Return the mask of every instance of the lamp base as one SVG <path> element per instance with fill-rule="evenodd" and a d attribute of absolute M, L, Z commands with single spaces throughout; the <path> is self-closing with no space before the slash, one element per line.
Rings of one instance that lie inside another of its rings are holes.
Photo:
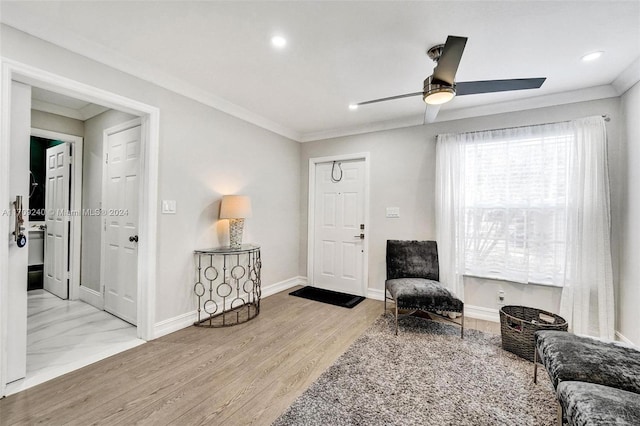
<path fill-rule="evenodd" d="M 237 219 L 229 219 L 229 228 L 230 244 L 230 248 L 241 248 L 242 242 L 244 219 L 241 218 Z"/>

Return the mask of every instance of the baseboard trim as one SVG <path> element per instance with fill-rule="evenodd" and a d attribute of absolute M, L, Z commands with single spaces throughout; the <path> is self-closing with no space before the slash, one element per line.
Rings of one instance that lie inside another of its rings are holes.
<path fill-rule="evenodd" d="M 197 320 L 197 309 L 168 319 L 157 322 L 154 327 L 153 338 L 158 338 L 190 326 L 194 324 Z M 262 287 L 262 293 L 261 298 L 263 299 L 280 292 L 299 285 L 306 285 L 307 281 L 307 277 L 297 276 L 292 278 L 266 286 Z"/>
<path fill-rule="evenodd" d="M 377 289 L 369 287 L 367 290 L 367 294 L 366 297 L 370 299 L 382 301 L 384 301 L 385 290 Z"/>
<path fill-rule="evenodd" d="M 493 322 L 499 322 L 499 312 L 497 309 L 478 306 L 470 305 L 465 304 L 464 311 L 465 317 L 483 320 Z"/>
<path fill-rule="evenodd" d="M 197 318 L 197 311 L 194 310 L 156 323 L 154 327 L 154 331 L 153 335 L 155 339 L 163 336 L 174 332 L 192 325 L 196 322 Z"/>
<path fill-rule="evenodd" d="M 618 331 L 615 331 L 615 337 L 620 341 L 629 345 L 637 347 L 638 345 L 635 344 L 629 339 L 623 335 Z"/>
<path fill-rule="evenodd" d="M 301 276 L 297 276 L 277 283 L 262 287 L 262 298 L 268 297 L 272 295 L 289 289 L 296 286 L 303 285 L 307 285 L 307 277 Z"/>
<path fill-rule="evenodd" d="M 79 286 L 79 298 L 80 300 L 89 304 L 97 308 L 97 309 L 104 310 L 104 299 L 102 293 L 89 288 L 85 286 Z"/>

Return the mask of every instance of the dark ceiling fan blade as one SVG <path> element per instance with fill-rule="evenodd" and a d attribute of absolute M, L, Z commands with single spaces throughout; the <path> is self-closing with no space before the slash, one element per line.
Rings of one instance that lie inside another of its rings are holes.
<path fill-rule="evenodd" d="M 452 85 L 454 84 L 456 73 L 467 41 L 467 37 L 448 36 L 437 64 L 433 73 L 433 79 Z"/>
<path fill-rule="evenodd" d="M 428 123 L 433 123 L 435 120 L 441 106 L 442 105 L 438 105 L 426 104 L 425 116 L 424 117 L 423 124 Z"/>
<path fill-rule="evenodd" d="M 412 93 L 383 98 L 368 101 L 357 103 L 356 105 L 360 106 L 375 103 L 392 100 L 398 99 L 415 96 L 419 95 L 423 95 L 423 92 L 416 92 Z"/>
<path fill-rule="evenodd" d="M 532 89 L 540 88 L 547 78 L 527 78 L 525 79 L 516 79 L 494 80 L 482 81 L 460 82 L 456 83 L 456 95 L 465 95 L 486 93 Z"/>

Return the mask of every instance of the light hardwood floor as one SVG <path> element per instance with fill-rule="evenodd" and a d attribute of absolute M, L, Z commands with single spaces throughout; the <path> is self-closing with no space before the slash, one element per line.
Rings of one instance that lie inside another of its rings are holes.
<path fill-rule="evenodd" d="M 367 299 L 353 309 L 346 309 L 294 297 L 283 292 L 263 300 L 260 315 L 254 320 L 238 326 L 220 329 L 210 329 L 191 327 L 150 342 L 35 387 L 0 400 L 0 425 L 18 424 L 75 425 L 104 424 L 115 425 L 152 424 L 269 425 L 383 312 L 382 302 Z M 466 318 L 466 327 L 491 332 L 499 332 L 498 324 Z"/>

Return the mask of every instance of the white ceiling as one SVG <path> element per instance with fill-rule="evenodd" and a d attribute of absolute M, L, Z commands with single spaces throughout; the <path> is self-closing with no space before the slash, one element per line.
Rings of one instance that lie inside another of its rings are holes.
<path fill-rule="evenodd" d="M 626 87 L 611 84 L 630 70 L 634 75 L 624 81 L 635 83 L 640 54 L 640 1 L 535 1 L 315 2 L 127 1 L 74 1 L 16 2 L 1 0 L 0 19 L 4 23 L 179 92 L 291 138 L 302 141 L 343 134 L 422 123 L 424 103 L 417 97 L 366 106 L 351 112 L 347 107 L 350 103 L 422 90 L 422 80 L 432 72 L 433 65 L 424 52 L 433 45 L 444 42 L 449 34 L 469 37 L 456 79 L 460 81 L 534 77 L 548 77 L 541 89 L 506 93 L 458 97 L 441 109 L 439 120 L 498 112 L 503 108 L 518 109 L 618 95 Z M 289 43 L 281 51 L 271 47 L 270 38 L 277 33 L 286 37 Z M 600 60 L 588 64 L 579 60 L 583 54 L 597 50 L 606 52 Z"/>

